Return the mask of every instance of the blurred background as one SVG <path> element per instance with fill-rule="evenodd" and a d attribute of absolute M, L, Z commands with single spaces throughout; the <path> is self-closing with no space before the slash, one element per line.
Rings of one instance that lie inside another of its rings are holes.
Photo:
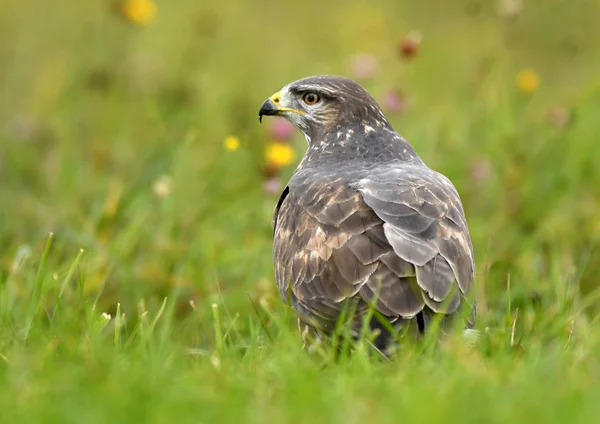
<path fill-rule="evenodd" d="M 0 20 L 0 279 L 4 283 L 3 302 L 27 301 L 30 274 L 14 272 L 24 262 L 38 263 L 49 231 L 55 234 L 48 266 L 54 279 L 63 278 L 81 248 L 85 249 L 76 274 L 84 296 L 97 297 L 101 310 L 133 310 L 141 299 L 154 304 L 177 292 L 179 317 L 193 312 L 189 300 L 202 315 L 214 301 L 243 316 L 252 314 L 255 300 L 282 310 L 274 284 L 271 257 L 271 214 L 280 192 L 305 150 L 305 139 L 284 121 L 269 118 L 260 126 L 257 114 L 263 100 L 291 81 L 313 74 L 340 74 L 357 80 L 379 101 L 393 126 L 412 143 L 427 164 L 449 176 L 462 195 L 476 253 L 481 315 L 486 323 L 507 303 L 543 303 L 595 293 L 600 277 L 600 4 L 595 0 L 554 0 L 316 1 L 180 0 L 66 1 L 4 0 Z"/>

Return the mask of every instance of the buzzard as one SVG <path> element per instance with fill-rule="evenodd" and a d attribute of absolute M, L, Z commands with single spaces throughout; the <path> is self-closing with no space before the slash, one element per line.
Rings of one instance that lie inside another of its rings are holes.
<path fill-rule="evenodd" d="M 448 178 L 426 166 L 410 144 L 393 129 L 376 101 L 357 82 L 338 76 L 311 76 L 291 83 L 262 103 L 259 113 L 260 121 L 264 115 L 280 115 L 292 122 L 305 136 L 309 147 L 281 195 L 273 214 L 274 239 L 273 252 L 275 277 L 282 299 L 296 310 L 303 334 L 326 335 L 334 331 L 340 318 L 350 306 L 353 312 L 344 322 L 355 335 L 363 328 L 365 317 L 371 317 L 368 323 L 379 334 L 373 343 L 381 351 L 391 346 L 398 332 L 408 330 L 417 337 L 425 332 L 433 317 L 439 315 L 443 322 L 467 306 L 466 327 L 471 328 L 475 321 L 474 276 L 474 256 L 467 224 L 459 194 Z"/>

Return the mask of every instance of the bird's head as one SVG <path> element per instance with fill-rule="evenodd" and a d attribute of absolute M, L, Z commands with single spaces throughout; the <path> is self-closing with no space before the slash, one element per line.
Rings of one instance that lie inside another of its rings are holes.
<path fill-rule="evenodd" d="M 349 79 L 336 76 L 313 76 L 298 80 L 287 85 L 264 101 L 259 112 L 259 118 L 262 122 L 262 116 L 267 115 L 281 116 L 287 119 L 303 132 L 309 142 L 316 136 L 322 136 L 342 128 L 347 128 L 361 125 L 375 128 L 389 125 L 382 111 L 376 102 L 363 87 Z"/>

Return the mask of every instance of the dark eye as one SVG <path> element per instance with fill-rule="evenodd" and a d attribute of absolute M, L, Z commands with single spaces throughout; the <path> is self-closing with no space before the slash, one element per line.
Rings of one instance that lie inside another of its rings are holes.
<path fill-rule="evenodd" d="M 314 93 L 306 93 L 303 98 L 304 102 L 308 105 L 313 105 L 319 102 L 320 99 L 318 94 Z"/>

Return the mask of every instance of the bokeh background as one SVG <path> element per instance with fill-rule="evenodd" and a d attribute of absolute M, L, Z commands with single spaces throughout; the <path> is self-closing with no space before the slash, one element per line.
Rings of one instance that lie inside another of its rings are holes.
<path fill-rule="evenodd" d="M 264 99 L 292 80 L 315 74 L 340 74 L 357 80 L 378 100 L 395 128 L 413 144 L 427 164 L 451 177 L 462 196 L 476 252 L 480 313 L 486 326 L 503 316 L 507 304 L 549 304 L 595 293 L 600 276 L 600 4 L 592 0 L 542 0 L 322 1 L 212 0 L 41 1 L 4 0 L 0 17 L 0 275 L 5 305 L 27 304 L 32 273 L 19 272 L 22 263 L 38 264 L 49 232 L 55 236 L 48 262 L 48 280 L 64 278 L 81 247 L 84 251 L 75 274 L 83 296 L 97 299 L 98 309 L 114 315 L 117 307 L 134 312 L 141 300 L 158 306 L 164 297 L 176 293 L 178 318 L 194 313 L 211 317 L 210 305 L 217 302 L 242 317 L 253 316 L 255 301 L 281 311 L 271 266 L 271 213 L 283 186 L 304 152 L 305 140 L 282 121 L 267 119 L 260 126 L 256 112 Z M 243 332 L 248 320 L 240 318 L 235 325 Z"/>

